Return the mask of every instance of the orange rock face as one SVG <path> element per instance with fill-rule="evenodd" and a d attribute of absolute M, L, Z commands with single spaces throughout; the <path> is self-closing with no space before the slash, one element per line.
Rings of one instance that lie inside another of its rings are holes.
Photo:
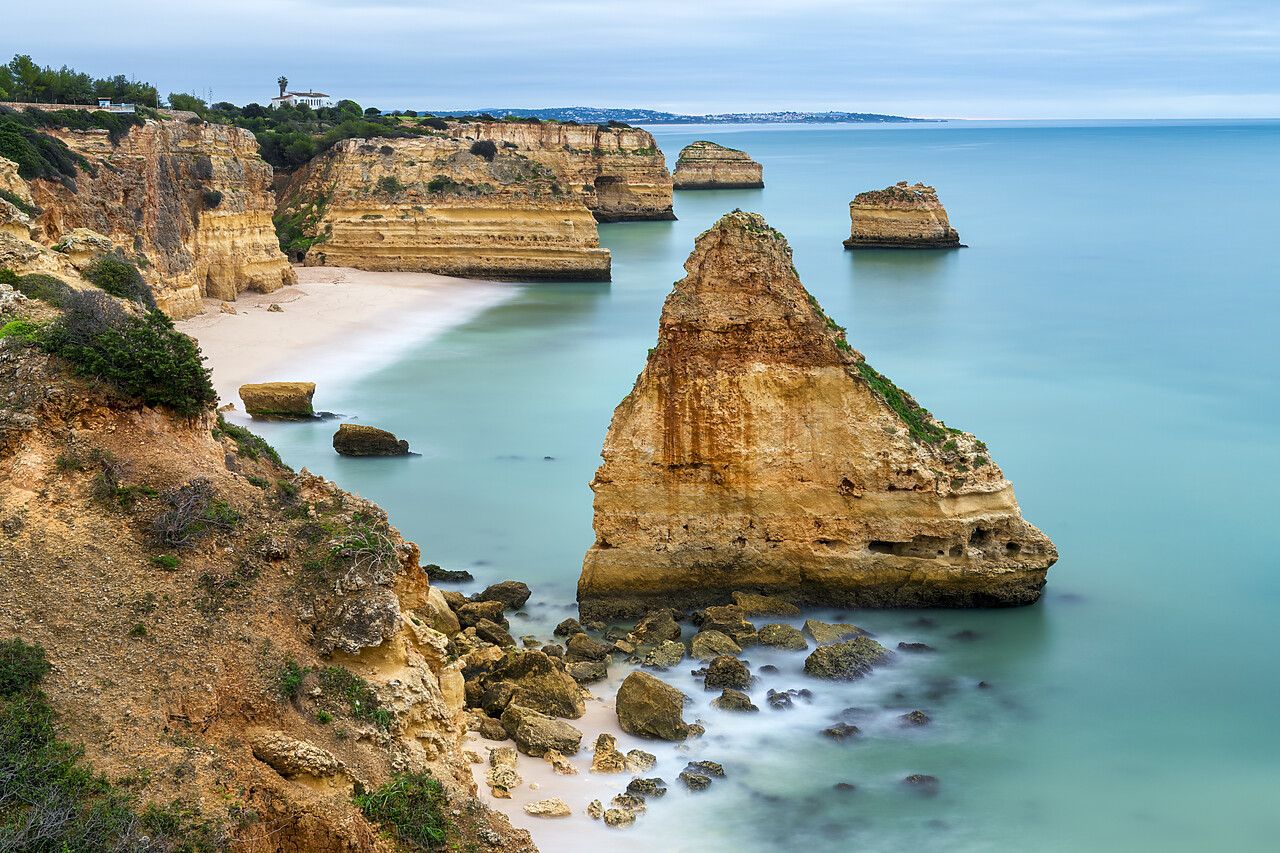
<path fill-rule="evenodd" d="M 586 554 L 577 593 L 583 618 L 603 619 L 635 615 L 653 606 L 696 607 L 729 602 L 733 591 L 765 593 L 798 603 L 885 607 L 1018 605 L 1036 601 L 1057 552 L 1050 540 L 1022 518 L 1010 484 L 974 435 L 949 429 L 867 364 L 799 282 L 785 239 L 755 214 L 735 212 L 701 235 L 664 307 L 657 344 L 632 391 L 616 408 L 602 451 L 603 461 L 593 481 L 596 542 Z"/>
<path fill-rule="evenodd" d="M 903 180 L 893 187 L 858 194 L 850 204 L 851 236 L 843 242 L 846 249 L 923 248 L 962 248 L 956 230 L 951 228 L 945 208 L 938 200 L 935 189 L 920 183 L 910 186 Z"/>
<path fill-rule="evenodd" d="M 724 147 L 708 141 L 697 141 L 681 150 L 673 175 L 674 188 L 678 190 L 711 189 L 742 189 L 763 188 L 762 167 L 743 151 Z"/>

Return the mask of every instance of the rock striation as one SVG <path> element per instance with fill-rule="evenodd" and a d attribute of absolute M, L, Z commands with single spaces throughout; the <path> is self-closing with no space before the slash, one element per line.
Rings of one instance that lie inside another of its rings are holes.
<path fill-rule="evenodd" d="M 859 193 L 850 204 L 851 235 L 843 244 L 846 249 L 962 248 L 956 230 L 951 227 L 944 207 L 938 200 L 934 188 L 917 182 L 913 187 L 903 181 L 886 189 Z"/>
<path fill-rule="evenodd" d="M 238 392 L 247 413 L 256 418 L 277 419 L 310 419 L 316 417 L 312 402 L 316 387 L 314 382 L 270 382 L 240 385 Z"/>
<path fill-rule="evenodd" d="M 1047 536 L 1022 519 L 1012 488 L 982 442 L 970 434 L 948 428 L 867 363 L 799 282 L 786 240 L 755 214 L 734 211 L 701 235 L 661 315 L 658 340 L 632 390 L 615 410 L 593 483 L 595 543 L 586 554 L 577 592 L 582 619 L 603 620 L 633 616 L 659 606 L 689 608 L 728 602 L 735 590 L 769 594 L 800 604 L 873 607 L 1018 605 L 1036 601 L 1057 552 Z"/>
<path fill-rule="evenodd" d="M 71 186 L 43 179 L 30 182 L 31 196 L 42 211 L 33 222 L 40 242 L 51 245 L 79 227 L 98 232 L 131 255 L 146 258 L 141 271 L 154 290 L 159 307 L 175 319 L 203 313 L 202 297 L 231 301 L 243 290 L 271 292 L 297 279 L 280 248 L 271 217 L 275 205 L 271 167 L 260 158 L 253 134 L 233 127 L 175 121 L 148 121 L 113 145 L 104 131 L 50 131 L 89 162 Z"/>
<path fill-rule="evenodd" d="M 459 138 L 491 141 L 550 169 L 585 205 L 600 223 L 646 220 L 674 220 L 671 175 L 665 164 L 665 157 L 651 134 L 641 129 L 589 124 L 575 125 L 547 122 L 536 123 L 499 121 L 495 122 L 452 122 L 448 132 Z"/>
<path fill-rule="evenodd" d="M 681 150 L 673 175 L 674 189 L 681 190 L 714 189 L 750 189 L 763 188 L 762 167 L 745 152 L 725 147 L 709 141 L 697 141 Z"/>
<path fill-rule="evenodd" d="M 496 280 L 609 280 L 610 253 L 599 245 L 596 222 L 578 194 L 547 167 L 525 155 L 500 146 L 472 154 L 473 141 L 441 136 L 382 140 L 344 139 L 296 173 L 282 193 L 278 216 L 302 229 L 307 247 L 300 258 L 307 266 L 346 266 L 369 270 L 404 270 Z"/>

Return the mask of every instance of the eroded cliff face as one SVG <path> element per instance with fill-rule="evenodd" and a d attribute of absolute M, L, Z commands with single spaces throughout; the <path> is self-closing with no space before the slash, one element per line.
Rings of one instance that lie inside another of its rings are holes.
<path fill-rule="evenodd" d="M 203 312 L 202 297 L 232 300 L 243 290 L 270 292 L 297 280 L 279 246 L 271 218 L 275 206 L 271 167 L 259 157 L 253 135 L 239 128 L 174 121 L 149 121 L 112 146 L 105 131 L 67 131 L 51 132 L 89 160 L 91 170 L 82 169 L 74 188 L 43 179 L 31 182 L 32 197 L 44 211 L 35 219 L 37 238 L 50 245 L 75 228 L 87 228 L 107 236 L 128 254 L 144 256 L 150 265 L 142 269 L 162 310 L 177 319 Z"/>
<path fill-rule="evenodd" d="M 595 220 L 579 198 L 549 168 L 517 151 L 497 146 L 492 159 L 470 153 L 471 141 L 442 137 L 422 137 L 413 139 L 345 140 L 311 162 L 293 178 L 283 194 L 280 215 L 302 223 L 312 243 L 304 258 L 307 265 L 348 266 L 368 270 L 408 270 L 498 280 L 609 280 L 610 252 L 600 247 Z"/>
<path fill-rule="evenodd" d="M 858 194 L 850 204 L 851 236 L 843 242 L 846 249 L 923 248 L 960 248 L 958 233 L 950 226 L 944 206 L 938 201 L 935 188 L 918 183 L 911 187 L 903 180 L 893 187 Z"/>
<path fill-rule="evenodd" d="M 580 197 L 599 222 L 613 222 L 647 220 L 673 220 L 672 178 L 665 165 L 665 158 L 650 132 L 635 128 L 617 128 L 595 125 L 569 125 L 546 122 L 535 124 L 512 122 L 450 123 L 449 132 L 457 137 L 488 140 L 515 146 L 514 151 L 551 169 L 560 181 Z"/>
<path fill-rule="evenodd" d="M 750 158 L 746 152 L 721 146 L 710 141 L 697 141 L 681 150 L 673 175 L 674 188 L 680 190 L 711 189 L 740 189 L 763 188 L 762 166 Z"/>
<path fill-rule="evenodd" d="M 357 785 L 371 791 L 397 773 L 430 771 L 447 788 L 451 843 L 533 852 L 528 835 L 473 801 L 475 787 L 460 743 L 466 728 L 462 674 L 447 654 L 448 606 L 420 569 L 418 548 L 402 539 L 381 509 L 321 478 L 275 465 L 259 447 L 221 429 L 211 415 L 188 419 L 119 399 L 64 372 L 56 360 L 9 338 L 0 345 L 0 636 L 42 645 L 54 667 L 41 684 L 57 714 L 61 738 L 82 742 L 95 770 L 137 795 L 140 804 L 178 801 L 237 849 L 265 852 L 369 853 L 396 849 L 352 802 Z M 20 308 L 30 319 L 48 319 L 51 310 L 34 301 Z M 181 546 L 164 541 L 191 534 Z"/>
<path fill-rule="evenodd" d="M 658 341 L 632 391 L 616 408 L 593 483 L 596 542 L 587 553 L 577 593 L 584 618 L 607 619 L 637 615 L 650 607 L 697 607 L 728 602 L 734 590 L 772 594 L 797 603 L 879 607 L 1016 605 L 1035 601 L 1057 552 L 1047 537 L 1022 519 L 1010 484 L 975 437 L 946 427 L 867 365 L 799 282 L 785 239 L 755 214 L 733 212 L 701 235 L 662 311 Z"/>

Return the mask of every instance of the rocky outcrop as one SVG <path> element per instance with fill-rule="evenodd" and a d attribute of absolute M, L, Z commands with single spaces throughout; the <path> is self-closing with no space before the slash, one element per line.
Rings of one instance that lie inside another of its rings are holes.
<path fill-rule="evenodd" d="M 393 433 L 366 425 L 341 424 L 333 437 L 332 442 L 335 451 L 341 455 L 361 457 L 370 456 L 401 456 L 410 454 L 408 440 L 398 440 Z"/>
<path fill-rule="evenodd" d="M 859 193 L 850 204 L 851 236 L 843 242 L 845 249 L 962 248 L 956 230 L 950 227 L 946 211 L 937 198 L 935 188 L 918 183 L 912 186 L 901 180 L 897 185 L 881 190 Z"/>
<path fill-rule="evenodd" d="M 317 386 L 313 382 L 271 382 L 246 384 L 239 387 L 238 393 L 245 407 L 245 411 L 252 416 L 270 419 L 309 419 L 315 417 L 312 401 Z"/>
<path fill-rule="evenodd" d="M 270 292 L 295 281 L 295 275 L 281 251 L 271 219 L 274 203 L 271 167 L 260 158 L 253 134 L 237 128 L 175 121 L 147 121 L 112 146 L 105 131 L 56 131 L 50 132 L 88 160 L 72 187 L 45 179 L 31 182 L 33 200 L 44 210 L 35 220 L 41 241 L 51 245 L 75 228 L 87 228 L 105 235 L 131 255 L 146 258 L 141 272 L 155 291 L 157 303 L 170 317 L 183 318 L 202 312 L 201 297 L 231 300 L 245 290 Z"/>
<path fill-rule="evenodd" d="M 280 217 L 302 224 L 309 246 L 303 258 L 305 265 L 347 266 L 369 270 L 404 270 L 496 280 L 609 280 L 610 262 L 609 250 L 600 248 L 596 223 L 579 196 L 544 165 L 504 147 L 472 154 L 473 141 L 442 137 L 404 139 L 342 141 L 295 174 L 281 196 Z"/>
<path fill-rule="evenodd" d="M 497 122 L 452 122 L 448 132 L 460 138 L 492 141 L 499 146 L 514 146 L 510 150 L 550 169 L 565 186 L 581 199 L 599 222 L 650 220 L 673 220 L 672 178 L 665 165 L 665 158 L 651 134 L 641 129 L 591 125 L 572 125 L 553 122 L 530 123 L 501 121 Z"/>
<path fill-rule="evenodd" d="M 755 591 L 803 604 L 871 607 L 1016 605 L 1035 601 L 1057 553 L 1049 539 L 1022 518 L 1011 487 L 981 440 L 945 426 L 868 364 L 800 284 L 785 239 L 755 214 L 734 212 L 701 235 L 661 313 L 658 341 L 630 394 L 617 406 L 602 450 L 603 462 L 593 479 L 595 543 L 586 555 L 577 593 L 583 619 L 613 619 L 660 606 L 688 608 L 728 601 L 734 591 Z"/>
<path fill-rule="evenodd" d="M 763 188 L 762 167 L 745 152 L 725 147 L 709 141 L 696 141 L 681 150 L 673 175 L 674 188 L 678 190 L 719 189 L 750 189 Z"/>

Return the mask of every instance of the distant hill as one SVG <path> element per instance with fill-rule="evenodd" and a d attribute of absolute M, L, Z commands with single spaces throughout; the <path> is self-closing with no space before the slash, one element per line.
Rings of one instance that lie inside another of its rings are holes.
<path fill-rule="evenodd" d="M 647 109 L 627 108 L 563 107 L 559 108 L 529 109 L 493 108 L 469 110 L 430 110 L 435 116 L 488 114 L 497 117 L 512 115 L 588 123 L 606 123 L 612 120 L 636 124 L 725 124 L 748 123 L 849 123 L 926 122 L 939 120 L 867 113 L 783 111 L 777 112 L 688 115 Z"/>

